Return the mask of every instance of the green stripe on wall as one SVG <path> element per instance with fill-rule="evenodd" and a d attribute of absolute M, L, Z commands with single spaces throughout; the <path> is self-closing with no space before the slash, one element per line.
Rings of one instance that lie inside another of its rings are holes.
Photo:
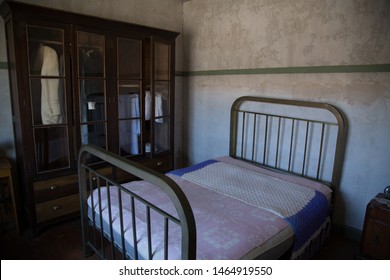
<path fill-rule="evenodd" d="M 0 69 L 8 69 L 8 63 L 6 62 L 0 62 Z"/>
<path fill-rule="evenodd" d="M 376 64 L 372 65 L 357 65 L 335 66 L 315 66 L 293 67 L 262 68 L 244 69 L 211 70 L 197 71 L 190 71 L 176 72 L 176 76 L 198 76 L 221 75 L 239 75 L 262 74 L 297 74 L 320 73 L 347 73 L 370 72 L 390 72 L 390 64 Z M 8 69 L 8 62 L 0 62 L 0 69 Z"/>
<path fill-rule="evenodd" d="M 222 75 L 239 75 L 262 74 L 298 74 L 321 73 L 347 73 L 370 72 L 390 72 L 390 64 L 375 64 L 373 65 L 356 65 L 334 66 L 314 66 L 292 67 L 263 68 L 245 69 L 238 69 L 216 70 L 192 71 L 185 71 L 176 73 L 177 76 L 199 76 Z"/>

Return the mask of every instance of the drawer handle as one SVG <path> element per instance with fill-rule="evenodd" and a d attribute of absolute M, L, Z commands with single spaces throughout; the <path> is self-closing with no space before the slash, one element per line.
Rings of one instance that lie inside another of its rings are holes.
<path fill-rule="evenodd" d="M 55 211 L 59 210 L 63 207 L 60 205 L 56 205 L 52 207 L 52 210 Z"/>
<path fill-rule="evenodd" d="M 54 190 L 53 191 L 58 189 L 60 187 L 57 185 L 53 185 L 49 187 L 50 190 Z"/>

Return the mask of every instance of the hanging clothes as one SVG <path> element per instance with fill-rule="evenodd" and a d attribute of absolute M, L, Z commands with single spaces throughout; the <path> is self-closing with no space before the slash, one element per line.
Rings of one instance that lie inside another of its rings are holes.
<path fill-rule="evenodd" d="M 130 117 L 136 119 L 126 120 L 121 120 L 119 123 L 119 130 L 120 146 L 122 150 L 129 154 L 135 155 L 140 153 L 138 140 L 140 133 L 140 109 L 139 94 L 130 94 L 128 95 L 121 95 L 119 99 L 119 109 L 120 117 Z"/>
<path fill-rule="evenodd" d="M 158 118 L 163 116 L 163 99 L 161 95 L 157 95 L 155 98 L 155 122 L 158 123 L 163 123 L 163 118 Z"/>
<path fill-rule="evenodd" d="M 161 118 L 157 118 L 163 116 L 163 100 L 162 102 L 163 97 L 160 95 L 156 95 L 155 98 L 155 105 L 154 103 L 155 109 L 155 115 L 154 115 L 156 123 L 163 123 L 163 119 Z M 150 91 L 145 91 L 145 120 L 149 120 L 151 119 L 152 105 L 152 97 Z"/>
<path fill-rule="evenodd" d="M 62 123 L 62 119 L 61 104 L 59 93 L 59 79 L 51 78 L 46 79 L 42 78 L 41 81 L 41 110 L 42 124 L 57 124 Z M 42 55 L 43 63 L 42 61 L 41 76 L 59 76 L 59 62 L 58 57 L 56 52 L 53 48 L 46 46 L 42 45 L 40 48 L 40 55 Z"/>

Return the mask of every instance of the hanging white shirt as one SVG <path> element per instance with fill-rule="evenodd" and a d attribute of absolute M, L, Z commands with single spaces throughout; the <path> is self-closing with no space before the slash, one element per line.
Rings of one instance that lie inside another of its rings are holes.
<path fill-rule="evenodd" d="M 41 79 L 41 115 L 43 124 L 57 124 L 62 123 L 61 105 L 59 93 L 59 79 L 51 78 L 49 79 Z M 50 47 L 46 46 L 42 46 L 40 50 L 43 56 L 43 61 L 41 71 L 41 76 L 59 76 L 59 66 L 58 57 L 56 51 Z"/>

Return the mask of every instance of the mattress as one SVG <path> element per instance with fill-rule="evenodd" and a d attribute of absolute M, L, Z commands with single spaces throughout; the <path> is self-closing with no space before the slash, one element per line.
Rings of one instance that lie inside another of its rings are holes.
<path fill-rule="evenodd" d="M 278 257 L 291 246 L 293 247 L 293 257 L 298 256 L 327 223 L 331 190 L 327 186 L 310 180 L 265 169 L 228 157 L 221 157 L 186 168 L 177 170 L 167 174 L 180 186 L 187 197 L 193 211 L 197 228 L 197 259 L 238 259 L 273 258 Z M 115 186 L 97 188 L 88 200 L 89 215 L 98 228 L 102 225 L 106 236 L 110 236 L 109 224 L 110 216 L 113 226 L 113 239 L 118 247 L 125 246 L 129 258 L 134 258 L 134 249 L 131 216 L 132 218 L 130 198 L 122 192 L 122 209 L 124 224 L 124 245 L 120 236 L 121 228 L 118 192 Z M 167 195 L 146 181 L 135 181 L 122 185 L 133 193 L 145 198 L 171 215 L 177 217 L 176 210 Z M 148 242 L 146 234 L 147 222 L 144 205 L 136 200 L 135 205 L 138 259 L 148 259 Z M 163 237 L 164 219 L 151 209 L 152 259 L 163 259 L 164 241 Z M 178 225 L 170 222 L 168 240 L 169 246 L 168 259 L 179 259 L 181 251 L 181 231 Z M 110 196 L 111 215 L 108 210 L 108 198 Z"/>

